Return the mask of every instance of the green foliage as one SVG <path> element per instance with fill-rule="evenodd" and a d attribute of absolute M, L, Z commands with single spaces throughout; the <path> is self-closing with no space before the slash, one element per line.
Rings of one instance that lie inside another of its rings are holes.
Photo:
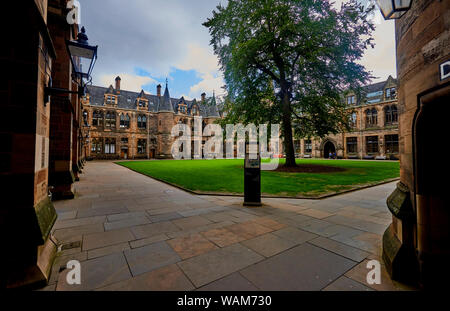
<path fill-rule="evenodd" d="M 340 96 L 347 89 L 358 90 L 370 80 L 371 76 L 358 61 L 363 56 L 364 50 L 373 45 L 371 35 L 375 26 L 367 19 L 373 8 L 365 9 L 355 0 L 351 0 L 342 5 L 340 10 L 335 10 L 329 0 L 229 0 L 226 6 L 219 5 L 211 17 L 203 25 L 208 28 L 211 36 L 211 44 L 219 58 L 221 67 L 224 73 L 228 95 L 223 108 L 227 115 L 223 123 L 282 123 L 288 125 L 283 127 L 284 135 L 294 127 L 297 136 L 324 136 L 330 133 L 336 133 L 346 128 L 348 121 L 345 103 Z"/>
<path fill-rule="evenodd" d="M 311 196 L 340 191 L 393 178 L 399 177 L 399 162 L 322 160 L 314 159 L 297 159 L 297 164 L 310 164 L 317 165 L 338 166 L 346 169 L 346 171 L 329 173 L 288 173 L 268 171 L 261 171 L 262 192 L 268 194 L 294 196 L 300 195 L 305 196 Z M 174 161 L 170 160 L 164 161 L 140 161 L 120 162 L 119 164 L 149 176 L 157 178 L 193 191 L 239 193 L 243 193 L 243 160 L 234 159 L 230 160 L 192 160 Z"/>

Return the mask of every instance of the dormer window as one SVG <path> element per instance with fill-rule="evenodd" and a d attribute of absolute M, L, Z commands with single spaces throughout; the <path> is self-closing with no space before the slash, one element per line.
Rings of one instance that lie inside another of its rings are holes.
<path fill-rule="evenodd" d="M 138 106 L 141 107 L 146 107 L 146 102 L 143 100 L 139 100 L 138 102 Z"/>
<path fill-rule="evenodd" d="M 392 100 L 397 98 L 396 88 L 394 87 L 389 88 L 385 89 L 385 99 L 388 100 Z"/>
<path fill-rule="evenodd" d="M 106 98 L 106 102 L 108 105 L 112 105 L 115 104 L 115 96 L 110 96 L 109 94 Z"/>
<path fill-rule="evenodd" d="M 352 96 L 348 96 L 347 99 L 347 105 L 356 105 L 356 96 L 354 95 L 350 95 Z"/>

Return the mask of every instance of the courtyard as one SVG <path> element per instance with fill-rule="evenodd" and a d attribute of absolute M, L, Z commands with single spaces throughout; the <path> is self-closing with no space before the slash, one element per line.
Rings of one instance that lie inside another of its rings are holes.
<path fill-rule="evenodd" d="M 246 208 L 242 206 L 242 198 L 230 196 L 195 195 L 108 161 L 94 161 L 86 164 L 81 181 L 75 184 L 76 199 L 55 202 L 58 219 L 51 234 L 58 245 L 58 253 L 53 265 L 50 281 L 45 290 L 176 290 L 187 291 L 194 290 L 233 291 L 250 290 L 402 290 L 409 289 L 390 279 L 384 268 L 381 258 L 381 237 L 393 218 L 386 207 L 386 198 L 395 188 L 395 182 L 385 184 L 320 200 L 279 198 L 264 198 L 261 208 Z M 68 285 L 66 263 L 72 259 L 81 262 L 81 285 Z M 376 259 L 382 264 L 381 284 L 367 284 L 366 279 L 368 271 L 367 262 Z"/>

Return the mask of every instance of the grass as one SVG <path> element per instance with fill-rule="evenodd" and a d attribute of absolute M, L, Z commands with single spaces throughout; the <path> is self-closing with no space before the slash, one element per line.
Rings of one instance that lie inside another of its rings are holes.
<path fill-rule="evenodd" d="M 301 197 L 315 197 L 344 191 L 378 183 L 391 179 L 399 177 L 399 162 L 332 160 L 309 159 L 298 159 L 296 163 L 318 165 L 337 166 L 347 169 L 343 172 L 321 173 L 289 173 L 269 171 L 261 171 L 262 193 L 267 195 Z M 243 160 L 239 159 L 231 160 L 185 160 L 177 161 L 173 160 L 157 161 L 138 161 L 118 162 L 118 164 L 154 178 L 197 192 L 202 192 L 242 194 L 244 189 L 243 178 Z"/>

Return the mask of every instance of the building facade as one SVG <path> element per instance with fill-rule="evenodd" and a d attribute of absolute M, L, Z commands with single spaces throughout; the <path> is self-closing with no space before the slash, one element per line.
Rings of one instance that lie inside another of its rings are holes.
<path fill-rule="evenodd" d="M 328 136 L 324 138 L 317 138 L 295 139 L 294 146 L 297 157 L 310 158 L 328 158 L 332 154 L 336 154 L 337 158 L 358 159 L 398 159 L 399 155 L 398 112 L 397 89 L 398 85 L 396 80 L 389 75 L 388 80 L 374 84 L 365 87 L 359 96 L 352 92 L 347 93 L 344 99 L 349 107 L 350 123 L 351 131 Z"/>
<path fill-rule="evenodd" d="M 85 148 L 86 156 L 91 159 L 146 159 L 150 158 L 165 159 L 172 158 L 172 144 L 174 139 L 171 134 L 173 126 L 181 123 L 189 125 L 193 128 L 194 124 L 194 117 L 202 117 L 203 127 L 214 122 L 221 117 L 215 96 L 207 100 L 205 92 L 199 102 L 195 99 L 191 101 L 187 100 L 183 97 L 179 99 L 171 98 L 167 83 L 163 94 L 161 94 L 161 85 L 157 86 L 156 95 L 147 94 L 143 90 L 139 93 L 122 90 L 120 86 L 122 80 L 118 76 L 115 80 L 115 88 L 111 85 L 107 88 L 95 86 L 88 87 L 87 95 L 83 100 L 83 127 L 85 131 L 85 137 L 89 136 Z"/>

